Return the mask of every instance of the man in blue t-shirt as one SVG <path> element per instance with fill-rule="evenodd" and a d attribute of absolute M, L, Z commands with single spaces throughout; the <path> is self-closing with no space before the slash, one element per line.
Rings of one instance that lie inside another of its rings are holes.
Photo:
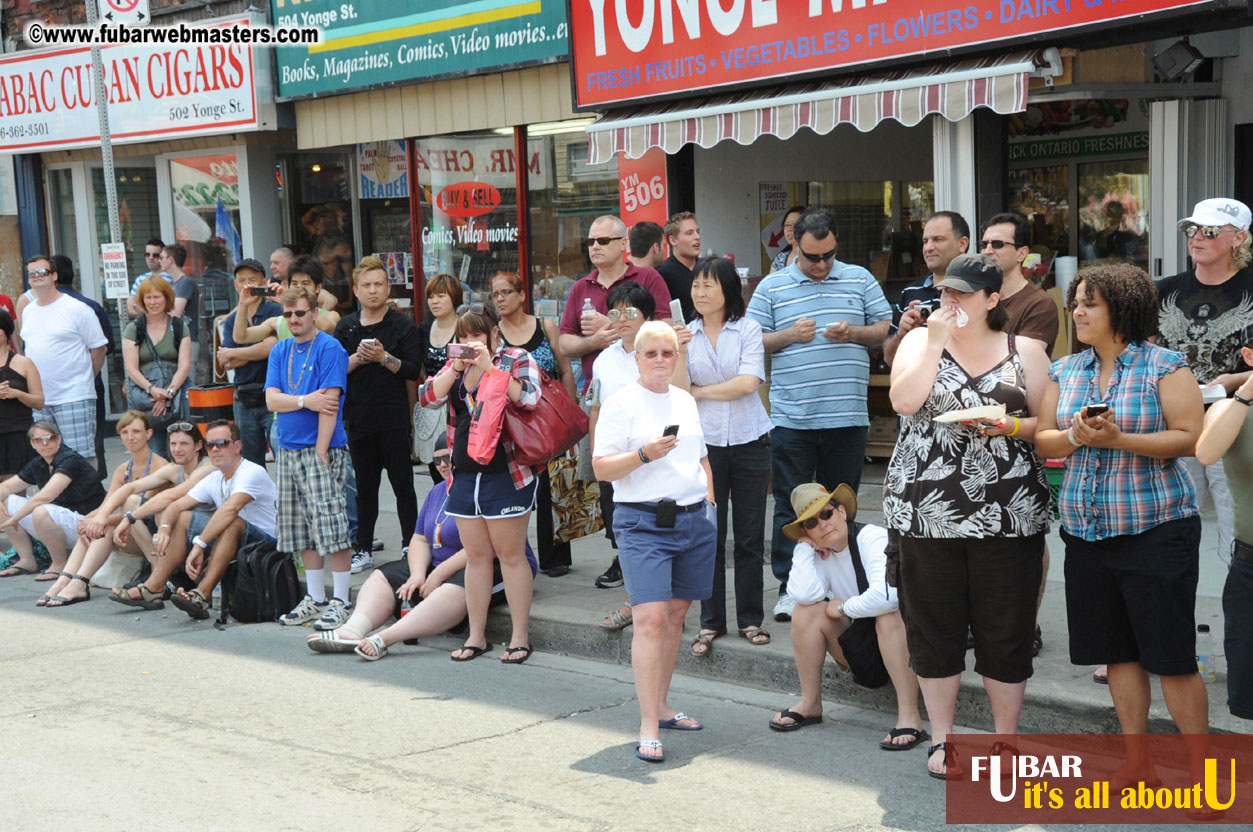
<path fill-rule="evenodd" d="M 316 328 L 317 297 L 309 288 L 289 288 L 282 297 L 282 313 L 293 337 L 278 342 L 269 355 L 265 384 L 267 405 L 277 416 L 277 446 L 274 450 L 278 469 L 278 550 L 301 554 L 306 572 L 307 593 L 298 606 L 280 618 L 281 625 L 302 625 L 312 620 L 316 630 L 338 629 L 351 615 L 349 596 L 351 573 L 351 544 L 346 506 L 348 451 L 341 410 L 347 383 L 348 354 L 339 342 Z M 334 595 L 327 601 L 324 582 L 324 560 L 330 557 Z"/>
<path fill-rule="evenodd" d="M 253 259 L 244 259 L 234 269 L 235 287 L 240 299 L 240 306 L 227 317 L 223 326 L 222 345 L 217 352 L 217 361 L 224 370 L 234 370 L 235 395 L 233 407 L 234 420 L 241 434 L 244 459 L 265 467 L 267 440 L 273 415 L 266 405 L 264 384 L 268 357 L 277 340 L 273 335 L 255 344 L 240 346 L 232 337 L 234 321 L 241 308 L 247 312 L 255 298 L 250 294 L 254 287 L 265 289 L 268 285 L 264 265 Z M 283 312 L 280 305 L 263 297 L 250 316 L 251 323 L 255 325 Z"/>

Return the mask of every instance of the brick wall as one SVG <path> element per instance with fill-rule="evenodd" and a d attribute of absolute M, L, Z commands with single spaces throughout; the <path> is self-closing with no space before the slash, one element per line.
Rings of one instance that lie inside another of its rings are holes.
<path fill-rule="evenodd" d="M 0 0 L 0 7 L 3 11 L 3 30 L 0 37 L 15 44 L 18 49 L 26 48 L 21 38 L 21 30 L 29 21 L 39 21 L 46 24 L 81 24 L 86 22 L 86 12 L 83 0 Z M 269 3 L 256 3 L 251 0 L 227 0 L 211 3 L 206 0 L 149 0 L 154 20 L 161 22 L 180 20 L 190 21 L 227 16 L 242 12 L 251 7 L 268 7 Z"/>

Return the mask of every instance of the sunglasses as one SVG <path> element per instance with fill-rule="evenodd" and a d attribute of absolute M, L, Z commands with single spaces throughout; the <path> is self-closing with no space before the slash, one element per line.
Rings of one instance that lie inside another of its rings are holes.
<path fill-rule="evenodd" d="M 56 435 L 47 435 L 45 436 L 38 436 L 32 437 L 31 441 L 36 444 L 45 445 L 60 437 Z"/>
<path fill-rule="evenodd" d="M 452 463 L 451 455 L 447 454 L 435 455 L 433 461 L 436 466 L 445 465 L 451 465 Z"/>
<path fill-rule="evenodd" d="M 979 243 L 981 249 L 989 247 L 997 251 L 998 251 L 1007 246 L 1013 246 L 1012 242 L 1000 240 L 983 240 Z"/>
<path fill-rule="evenodd" d="M 145 252 L 145 258 L 156 258 L 161 256 L 162 252 Z"/>
<path fill-rule="evenodd" d="M 1198 232 L 1208 239 L 1216 239 L 1226 230 L 1226 226 L 1209 226 L 1189 225 L 1183 229 L 1184 236 L 1190 239 L 1194 238 Z"/>
<path fill-rule="evenodd" d="M 654 360 L 659 357 L 669 360 L 673 359 L 677 356 L 677 352 L 673 350 L 648 350 L 641 353 L 646 360 Z"/>
<path fill-rule="evenodd" d="M 189 422 L 174 422 L 167 426 L 167 434 L 171 434 L 175 432 L 181 432 L 190 433 L 194 428 L 193 424 Z"/>
<path fill-rule="evenodd" d="M 53 270 L 44 268 L 45 269 L 32 269 L 27 272 L 28 277 L 43 277 L 53 275 Z"/>
<path fill-rule="evenodd" d="M 228 439 L 217 439 L 213 440 L 205 440 L 205 445 L 212 448 L 221 448 L 230 444 L 234 440 Z"/>
<path fill-rule="evenodd" d="M 802 523 L 802 527 L 806 530 L 812 530 L 817 526 L 819 521 L 827 521 L 831 519 L 835 513 L 835 509 L 828 505 L 817 517 L 813 517 L 806 520 Z"/>
<path fill-rule="evenodd" d="M 634 320 L 639 318 L 643 315 L 638 308 L 628 306 L 620 309 L 616 308 L 608 311 L 607 316 L 611 321 L 617 321 L 623 318 L 630 320 Z"/>
<path fill-rule="evenodd" d="M 799 253 L 812 263 L 819 263 L 833 260 L 836 255 L 836 249 L 833 247 L 830 251 L 823 253 L 813 253 L 807 252 L 802 249 Z"/>
<path fill-rule="evenodd" d="M 596 245 L 603 247 L 608 246 L 611 242 L 625 239 L 620 236 L 609 237 L 605 236 L 603 237 L 590 237 L 586 239 L 589 246 Z"/>
<path fill-rule="evenodd" d="M 476 302 L 471 304 L 464 304 L 457 308 L 456 312 L 458 315 L 462 315 L 468 312 L 475 315 L 483 315 L 486 311 L 484 304 Z"/>
<path fill-rule="evenodd" d="M 286 310 L 281 314 L 286 318 L 303 318 L 310 313 L 311 310 Z"/>

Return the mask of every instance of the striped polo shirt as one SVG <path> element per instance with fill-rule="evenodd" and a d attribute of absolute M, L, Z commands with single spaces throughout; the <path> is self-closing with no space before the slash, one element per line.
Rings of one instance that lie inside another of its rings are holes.
<path fill-rule="evenodd" d="M 868 349 L 860 345 L 833 341 L 821 335 L 827 325 L 843 320 L 854 326 L 866 326 L 892 318 L 892 308 L 874 277 L 865 268 L 835 261 L 827 277 L 817 282 L 803 274 L 795 263 L 762 279 L 748 305 L 747 316 L 758 323 L 766 334 L 786 329 L 802 316 L 816 320 L 815 338 L 808 343 L 792 344 L 772 355 L 770 400 L 772 422 L 777 426 L 795 429 L 816 429 L 869 426 L 866 397 L 869 377 Z"/>

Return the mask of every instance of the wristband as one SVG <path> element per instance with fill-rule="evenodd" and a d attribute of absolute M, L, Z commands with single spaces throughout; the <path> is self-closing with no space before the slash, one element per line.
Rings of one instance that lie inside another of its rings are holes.
<path fill-rule="evenodd" d="M 173 527 L 169 524 L 161 524 L 158 526 L 158 530 L 165 529 L 169 529 Z"/>
<path fill-rule="evenodd" d="M 1233 393 L 1233 400 L 1246 406 L 1253 407 L 1253 399 L 1246 398 L 1240 395 L 1238 391 Z"/>
<path fill-rule="evenodd" d="M 1017 435 L 1019 431 L 1020 427 L 1020 421 L 1017 416 L 1012 416 L 1008 417 L 1013 419 L 1015 423 L 1014 429 L 1010 432 L 1003 435 L 1010 437 Z"/>
<path fill-rule="evenodd" d="M 299 395 L 297 401 L 298 409 L 304 409 L 305 397 L 304 395 Z"/>
<path fill-rule="evenodd" d="M 642 464 L 648 464 L 651 460 L 645 453 L 642 446 L 637 452 Z"/>
<path fill-rule="evenodd" d="M 198 547 L 203 550 L 208 548 L 209 544 L 205 541 L 198 535 L 197 535 L 192 538 L 193 545 Z"/>
<path fill-rule="evenodd" d="M 1074 436 L 1073 427 L 1067 429 L 1066 434 L 1067 439 L 1073 446 L 1077 447 L 1081 447 L 1082 443 L 1077 441 Z"/>
<path fill-rule="evenodd" d="M 124 512 L 124 518 L 132 525 L 136 523 L 136 519 L 132 513 L 133 512 L 129 511 Z"/>

